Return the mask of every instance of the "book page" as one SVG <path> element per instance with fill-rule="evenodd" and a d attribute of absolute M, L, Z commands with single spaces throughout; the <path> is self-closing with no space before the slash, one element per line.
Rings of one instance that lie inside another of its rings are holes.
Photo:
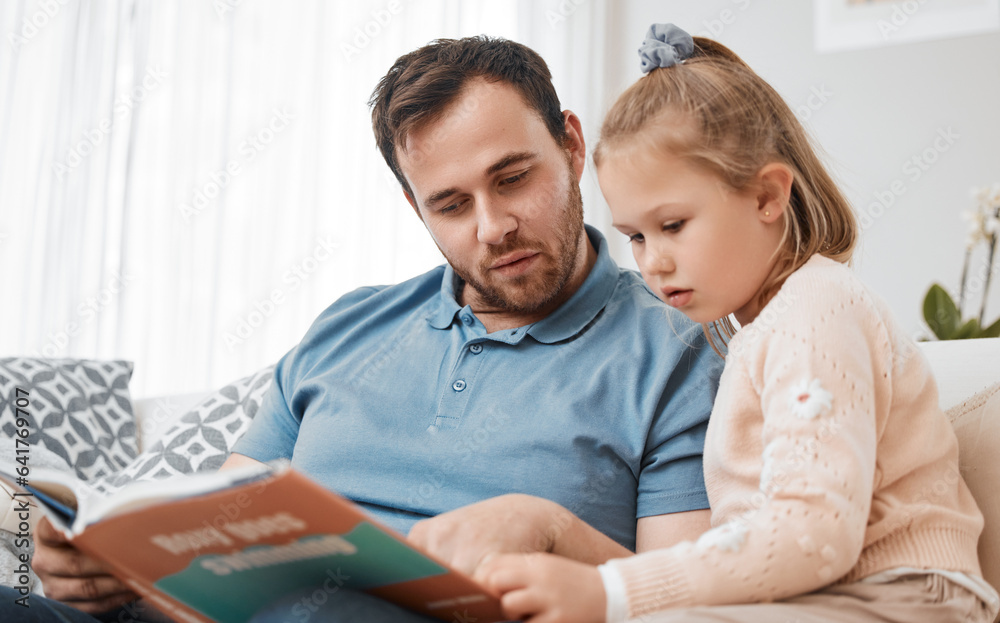
<path fill-rule="evenodd" d="M 264 464 L 256 464 L 222 471 L 194 474 L 162 480 L 135 482 L 128 485 L 108 496 L 91 496 L 82 504 L 73 527 L 73 535 L 79 535 L 90 525 L 125 512 L 132 511 L 174 500 L 200 496 L 210 492 L 226 489 L 263 478 L 287 468 L 287 465 L 275 466 Z"/>

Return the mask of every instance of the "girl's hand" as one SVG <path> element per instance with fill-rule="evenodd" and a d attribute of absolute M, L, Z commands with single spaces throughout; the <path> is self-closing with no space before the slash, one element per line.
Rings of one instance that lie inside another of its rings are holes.
<path fill-rule="evenodd" d="M 485 586 L 500 594 L 504 615 L 512 619 L 522 619 L 532 623 L 601 623 L 605 622 L 606 600 L 602 577 L 596 567 L 551 554 L 532 553 L 528 554 L 502 554 L 489 558 L 477 569 L 474 577 Z"/>

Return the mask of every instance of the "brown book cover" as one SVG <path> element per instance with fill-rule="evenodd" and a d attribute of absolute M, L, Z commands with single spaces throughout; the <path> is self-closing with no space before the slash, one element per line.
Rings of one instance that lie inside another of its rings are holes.
<path fill-rule="evenodd" d="M 300 618 L 342 588 L 362 591 L 444 621 L 490 623 L 504 620 L 498 599 L 476 582 L 407 543 L 402 536 L 378 523 L 354 504 L 286 465 L 274 468 L 234 470 L 132 485 L 108 497 L 89 495 L 61 476 L 62 482 L 44 481 L 35 469 L 29 488 L 19 486 L 9 474 L 0 475 L 17 488 L 35 494 L 55 526 L 62 528 L 80 550 L 107 563 L 125 583 L 177 621 L 242 622 L 277 598 L 300 589 L 316 588 L 300 603 L 292 605 L 290 616 Z"/>

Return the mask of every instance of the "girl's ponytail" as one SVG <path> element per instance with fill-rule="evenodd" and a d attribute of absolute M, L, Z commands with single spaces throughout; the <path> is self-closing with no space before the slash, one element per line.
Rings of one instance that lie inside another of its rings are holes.
<path fill-rule="evenodd" d="M 790 202 L 784 213 L 784 235 L 777 259 L 777 270 L 761 290 L 759 303 L 761 307 L 776 293 L 786 278 L 817 253 L 847 264 L 858 239 L 858 224 L 850 206 L 818 157 L 805 130 L 781 96 L 729 48 L 711 39 L 690 37 L 675 27 L 663 27 L 660 32 L 680 33 L 693 43 L 691 50 L 675 63 L 652 69 L 619 97 L 605 118 L 593 158 L 597 167 L 610 153 L 625 159 L 640 149 L 653 149 L 683 158 L 720 176 L 731 188 L 745 191 L 765 164 L 779 161 L 793 170 L 794 178 Z"/>
<path fill-rule="evenodd" d="M 698 57 L 715 58 L 726 62 L 730 62 L 740 66 L 748 71 L 752 71 L 750 67 L 734 52 L 727 47 L 719 43 L 714 40 L 702 37 L 694 37 L 695 49 L 692 57 Z"/>

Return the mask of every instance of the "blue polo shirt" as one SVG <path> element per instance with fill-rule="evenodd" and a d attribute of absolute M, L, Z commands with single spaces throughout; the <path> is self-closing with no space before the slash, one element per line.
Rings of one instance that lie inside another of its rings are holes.
<path fill-rule="evenodd" d="M 549 317 L 524 327 L 488 333 L 469 307 L 456 303 L 457 275 L 446 265 L 395 286 L 363 287 L 342 297 L 321 314 L 300 343 L 277 364 L 274 382 L 246 435 L 236 444 L 234 451 L 262 461 L 288 457 L 296 468 L 364 507 L 377 518 L 405 535 L 415 521 L 501 494 L 517 492 L 553 499 L 622 545 L 634 550 L 637 517 L 708 508 L 702 469 L 703 438 L 724 361 L 706 343 L 701 328 L 657 299 L 635 272 L 620 269 L 610 257 L 604 237 L 588 225 L 587 232 L 599 257 L 581 288 Z"/>

